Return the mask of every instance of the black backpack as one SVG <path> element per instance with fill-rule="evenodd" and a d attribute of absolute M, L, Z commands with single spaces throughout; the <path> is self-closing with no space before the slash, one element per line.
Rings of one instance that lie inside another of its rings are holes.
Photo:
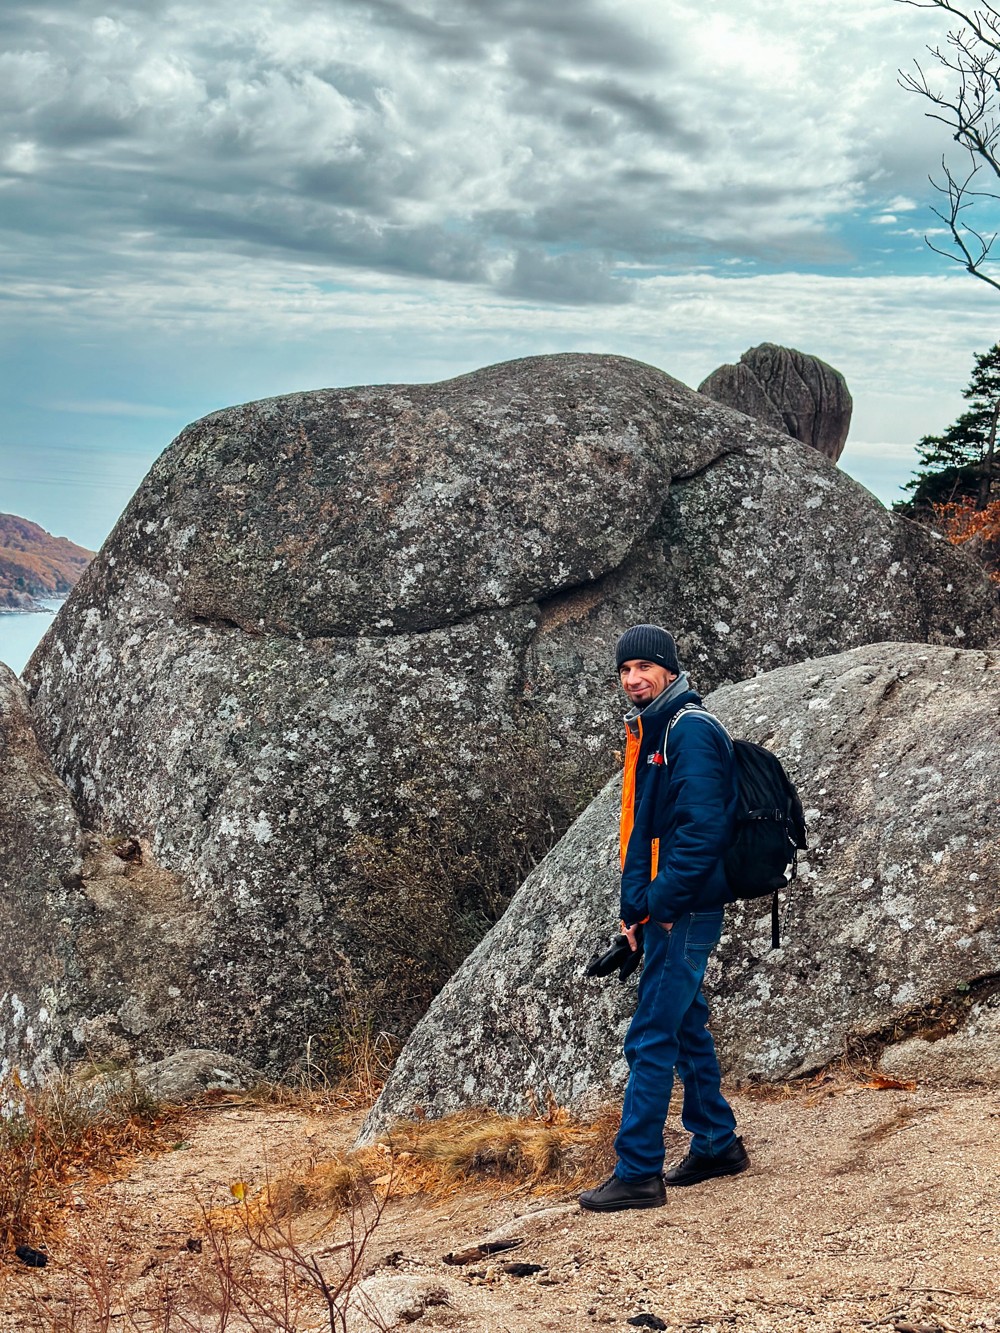
<path fill-rule="evenodd" d="M 777 757 L 763 746 L 750 741 L 733 739 L 739 790 L 739 801 L 733 840 L 725 858 L 725 870 L 729 887 L 735 899 L 748 899 L 772 895 L 772 949 L 779 946 L 778 892 L 786 888 L 796 874 L 797 851 L 807 849 L 803 808 L 795 788 Z M 688 704 L 678 711 L 669 724 L 668 733 L 680 716 L 689 711 L 704 713 L 722 727 L 718 719 L 697 705 Z"/>

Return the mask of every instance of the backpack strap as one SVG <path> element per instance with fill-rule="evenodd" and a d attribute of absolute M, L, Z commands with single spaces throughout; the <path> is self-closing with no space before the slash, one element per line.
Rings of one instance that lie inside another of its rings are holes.
<path fill-rule="evenodd" d="M 670 734 L 677 722 L 686 714 L 700 714 L 708 719 L 731 741 L 727 728 L 715 715 L 701 705 L 693 703 L 686 703 L 672 716 L 667 726 L 663 743 L 663 750 L 664 762 L 666 762 L 666 751 Z"/>

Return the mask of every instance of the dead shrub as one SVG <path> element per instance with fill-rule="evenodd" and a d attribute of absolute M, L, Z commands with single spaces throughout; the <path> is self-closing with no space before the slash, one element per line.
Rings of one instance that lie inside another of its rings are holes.
<path fill-rule="evenodd" d="M 45 1270 L 50 1282 L 41 1283 L 28 1274 L 15 1275 L 21 1298 L 14 1328 L 19 1333 L 165 1333 L 295 1333 L 303 1329 L 327 1328 L 346 1333 L 349 1322 L 377 1329 L 386 1328 L 378 1310 L 356 1290 L 368 1267 L 368 1246 L 384 1212 L 388 1195 L 377 1198 L 362 1185 L 340 1218 L 335 1238 L 310 1223 L 298 1225 L 295 1218 L 263 1217 L 247 1199 L 238 1202 L 223 1221 L 218 1209 L 203 1213 L 195 1250 L 189 1250 L 181 1264 L 165 1262 L 137 1272 L 109 1258 L 106 1226 L 90 1235 L 85 1228 L 59 1247 L 57 1268 Z"/>
<path fill-rule="evenodd" d="M 93 1087 L 61 1074 L 39 1089 L 27 1088 L 15 1073 L 0 1083 L 0 1247 L 7 1249 L 47 1234 L 52 1229 L 73 1188 L 89 1173 L 111 1171 L 121 1160 L 158 1144 L 167 1115 L 134 1079 L 124 1076 L 107 1092 L 98 1096 Z"/>
<path fill-rule="evenodd" d="M 202 1259 L 198 1280 L 191 1282 L 169 1328 L 216 1333 L 231 1327 L 250 1328 L 259 1333 L 294 1333 L 322 1312 L 325 1327 L 345 1331 L 357 1303 L 356 1288 L 365 1272 L 368 1246 L 394 1193 L 390 1176 L 376 1189 L 357 1160 L 334 1160 L 316 1164 L 269 1183 L 251 1199 L 235 1188 L 236 1205 L 203 1211 Z M 384 1328 L 376 1310 L 364 1308 L 370 1327 Z M 169 1333 L 166 1324 L 152 1324 L 157 1333 Z M 194 1323 L 190 1313 L 196 1306 L 200 1316 Z"/>
<path fill-rule="evenodd" d="M 424 737 L 396 776 L 397 822 L 353 833 L 339 853 L 340 870 L 354 886 L 343 902 L 344 929 L 352 935 L 355 972 L 349 969 L 344 998 L 360 1031 L 391 1033 L 401 1042 L 440 988 L 502 914 L 521 882 L 558 841 L 593 794 L 597 780 L 578 775 L 563 759 L 559 743 L 541 718 L 532 718 L 507 733 L 466 737 L 469 752 L 458 757 L 454 741 L 435 736 Z"/>

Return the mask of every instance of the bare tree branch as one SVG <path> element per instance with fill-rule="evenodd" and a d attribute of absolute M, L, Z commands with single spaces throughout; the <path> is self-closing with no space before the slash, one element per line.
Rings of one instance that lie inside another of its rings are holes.
<path fill-rule="evenodd" d="M 950 3 L 946 0 L 896 0 L 896 2 L 920 9 L 936 9 L 949 13 L 970 27 L 979 41 L 1000 50 L 1000 9 L 989 3 L 983 3 L 980 9 L 969 10 Z"/>
<path fill-rule="evenodd" d="M 933 187 L 944 197 L 944 206 L 932 210 L 948 229 L 951 239 L 947 249 L 924 237 L 929 249 L 962 266 L 966 271 L 1000 291 L 1000 281 L 986 271 L 997 235 L 987 236 L 969 222 L 968 212 L 987 201 L 1000 204 L 1000 194 L 975 186 L 976 178 L 983 170 L 1000 182 L 1000 7 L 986 2 L 974 8 L 941 0 L 895 0 L 914 8 L 940 10 L 958 19 L 962 26 L 948 32 L 945 44 L 926 48 L 934 62 L 956 82 L 955 92 L 945 93 L 934 86 L 920 62 L 914 61 L 915 72 L 899 70 L 897 80 L 903 89 L 924 99 L 932 107 L 924 115 L 946 126 L 966 161 L 964 171 L 956 173 L 942 157 L 943 183 L 929 178 Z"/>

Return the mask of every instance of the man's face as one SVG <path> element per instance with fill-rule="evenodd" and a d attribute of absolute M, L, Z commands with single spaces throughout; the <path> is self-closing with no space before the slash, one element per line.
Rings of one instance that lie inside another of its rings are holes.
<path fill-rule="evenodd" d="M 642 659 L 632 659 L 623 663 L 619 670 L 619 678 L 622 687 L 630 702 L 642 709 L 660 695 L 678 677 L 661 665 Z"/>

